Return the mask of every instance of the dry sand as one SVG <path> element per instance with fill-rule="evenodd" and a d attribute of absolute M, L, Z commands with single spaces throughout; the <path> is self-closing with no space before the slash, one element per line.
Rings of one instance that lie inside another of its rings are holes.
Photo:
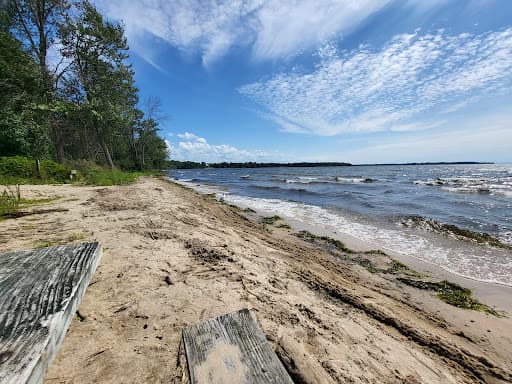
<path fill-rule="evenodd" d="M 30 248 L 42 243 L 58 244 L 73 241 L 99 240 L 104 246 L 104 255 L 56 359 L 48 372 L 46 383 L 182 383 L 186 372 L 179 356 L 181 332 L 184 327 L 221 314 L 248 307 L 257 319 L 263 331 L 296 382 L 313 383 L 437 383 L 508 382 L 512 380 L 512 320 L 449 306 L 431 293 L 407 286 L 396 280 L 397 276 L 383 273 L 373 274 L 352 261 L 355 255 L 336 257 L 297 238 L 292 230 L 264 225 L 249 219 L 240 211 L 183 187 L 159 179 L 143 178 L 133 185 L 111 187 L 23 186 L 23 197 L 60 196 L 44 209 L 63 208 L 69 211 L 41 213 L 0 222 L 0 251 Z M 386 264 L 385 257 L 375 261 Z"/>

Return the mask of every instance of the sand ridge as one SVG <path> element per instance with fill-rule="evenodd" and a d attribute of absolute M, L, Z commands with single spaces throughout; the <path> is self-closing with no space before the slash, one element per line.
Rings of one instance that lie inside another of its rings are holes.
<path fill-rule="evenodd" d="M 135 383 L 184 382 L 186 371 L 179 356 L 181 332 L 185 326 L 245 307 L 250 308 L 264 332 L 295 381 L 309 383 L 437 383 L 506 382 L 512 380 L 512 320 L 451 307 L 429 294 L 370 273 L 357 265 L 349 265 L 297 238 L 291 230 L 271 228 L 249 219 L 240 211 L 183 187 L 159 179 L 143 178 L 133 185 L 109 187 L 24 186 L 21 191 L 28 197 L 59 195 L 48 207 L 68 209 L 64 212 L 54 212 L 0 221 L 0 251 L 29 248 L 40 243 L 97 240 L 103 243 L 104 256 L 81 304 L 77 318 L 72 324 L 60 351 L 47 376 L 46 383 Z"/>

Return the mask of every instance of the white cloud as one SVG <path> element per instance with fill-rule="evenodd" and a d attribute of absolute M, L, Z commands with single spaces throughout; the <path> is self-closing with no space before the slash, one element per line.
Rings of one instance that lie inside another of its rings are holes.
<path fill-rule="evenodd" d="M 194 134 L 187 132 L 181 134 L 177 134 L 177 138 L 178 137 L 182 139 L 193 141 L 194 140 L 200 139 L 199 137 Z"/>
<path fill-rule="evenodd" d="M 308 132 L 319 135 L 333 135 L 348 132 L 368 132 L 388 130 L 410 130 L 439 125 L 435 112 L 441 107 L 445 114 L 466 106 L 468 101 L 474 102 L 486 94 L 504 92 L 510 92 L 512 84 L 512 28 L 503 31 L 486 33 L 480 35 L 462 34 L 448 37 L 441 32 L 430 34 L 406 34 L 397 36 L 377 51 L 366 46 L 350 52 L 338 52 L 331 44 L 318 51 L 319 62 L 314 70 L 304 73 L 291 72 L 278 74 L 270 79 L 242 86 L 239 91 L 266 109 L 262 113 L 280 124 L 283 130 L 290 132 Z"/>
<path fill-rule="evenodd" d="M 171 158 L 177 160 L 202 161 L 210 163 L 215 162 L 221 162 L 225 161 L 232 162 L 263 161 L 269 161 L 280 157 L 275 154 L 259 150 L 248 150 L 240 149 L 230 145 L 225 144 L 215 145 L 208 143 L 207 140 L 189 132 L 184 132 L 186 133 L 175 135 L 183 140 L 174 144 L 167 140 L 166 142 Z"/>
<path fill-rule="evenodd" d="M 130 46 L 142 57 L 155 66 L 155 45 L 147 43 L 152 35 L 176 47 L 186 53 L 199 53 L 206 66 L 224 55 L 235 46 L 251 46 L 256 59 L 280 58 L 292 55 L 341 34 L 348 33 L 370 15 L 381 9 L 393 0 L 283 0 L 279 1 L 267 0 L 176 0 L 172 1 L 160 0 L 119 0 L 115 1 L 98 0 L 94 2 L 112 18 L 124 21 Z"/>

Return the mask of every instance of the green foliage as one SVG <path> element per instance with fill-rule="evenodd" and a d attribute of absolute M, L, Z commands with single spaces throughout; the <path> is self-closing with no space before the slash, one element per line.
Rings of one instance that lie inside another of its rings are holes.
<path fill-rule="evenodd" d="M 206 163 L 202 162 L 203 163 L 188 161 L 166 160 L 163 165 L 163 168 L 168 169 L 199 169 L 206 168 Z"/>
<path fill-rule="evenodd" d="M 54 180 L 57 182 L 61 182 L 65 183 L 69 182 L 71 169 L 63 164 L 60 164 L 50 160 L 41 160 L 41 176 L 46 179 L 50 180 Z"/>
<path fill-rule="evenodd" d="M 84 176 L 83 181 L 84 183 L 89 185 L 104 186 L 120 185 L 132 183 L 136 181 L 140 176 L 145 175 L 141 172 L 134 172 L 112 171 L 108 170 L 98 171 L 95 170 L 88 173 Z"/>
<path fill-rule="evenodd" d="M 40 162 L 40 169 L 41 173 L 40 178 L 37 173 L 35 161 L 22 156 L 16 156 L 12 157 L 0 157 L 0 184 L 8 185 L 17 184 L 36 184 L 59 183 L 69 183 L 70 168 L 50 160 L 44 160 Z"/>
<path fill-rule="evenodd" d="M 4 217 L 12 215 L 18 212 L 21 198 L 20 193 L 19 186 L 14 191 L 8 188 L 3 191 L 0 195 L 0 219 Z"/>
<path fill-rule="evenodd" d="M 0 6 L 0 156 L 24 156 L 35 159 L 57 159 L 59 163 L 84 159 L 93 162 L 127 170 L 146 170 L 163 168 L 168 154 L 165 142 L 159 135 L 159 116 L 153 108 L 145 115 L 138 107 L 138 90 L 135 85 L 133 68 L 125 61 L 128 57 L 128 48 L 122 25 L 104 18 L 88 0 L 15 0 Z M 48 173 L 37 182 L 60 181 L 69 175 L 66 171 L 47 163 Z M 47 62 L 48 52 L 56 49 L 65 59 L 65 63 L 54 68 Z M 9 183 L 19 179 L 24 183 L 33 177 L 31 170 L 28 175 L 11 174 Z"/>
<path fill-rule="evenodd" d="M 25 155 L 44 157 L 47 153 L 47 131 L 40 121 L 40 115 L 31 107 L 40 99 L 40 80 L 34 60 L 22 50 L 21 43 L 8 33 L 0 30 L 0 86 L 2 90 L 0 94 L 0 156 Z"/>

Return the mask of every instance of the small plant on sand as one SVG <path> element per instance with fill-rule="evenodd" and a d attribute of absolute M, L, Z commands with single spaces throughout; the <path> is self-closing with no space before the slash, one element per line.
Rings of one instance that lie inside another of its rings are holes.
<path fill-rule="evenodd" d="M 268 225 L 272 225 L 278 221 L 282 218 L 276 215 L 275 215 L 273 216 L 263 217 L 262 221 L 263 223 Z"/>
<path fill-rule="evenodd" d="M 20 205 L 21 198 L 19 186 L 15 186 L 17 187 L 13 191 L 9 188 L 4 189 L 4 190 L 0 196 L 0 218 L 8 216 L 13 215 L 18 212 Z"/>
<path fill-rule="evenodd" d="M 36 248 L 44 248 L 49 247 L 55 244 L 53 244 L 53 243 L 49 241 L 44 241 L 46 242 L 41 242 L 36 244 L 35 247 Z"/>
<path fill-rule="evenodd" d="M 287 223 L 284 223 L 277 225 L 277 228 L 287 229 L 291 229 L 290 225 L 286 224 Z"/>
<path fill-rule="evenodd" d="M 66 239 L 71 242 L 75 241 L 82 240 L 86 237 L 85 236 L 83 233 L 73 233 Z"/>

